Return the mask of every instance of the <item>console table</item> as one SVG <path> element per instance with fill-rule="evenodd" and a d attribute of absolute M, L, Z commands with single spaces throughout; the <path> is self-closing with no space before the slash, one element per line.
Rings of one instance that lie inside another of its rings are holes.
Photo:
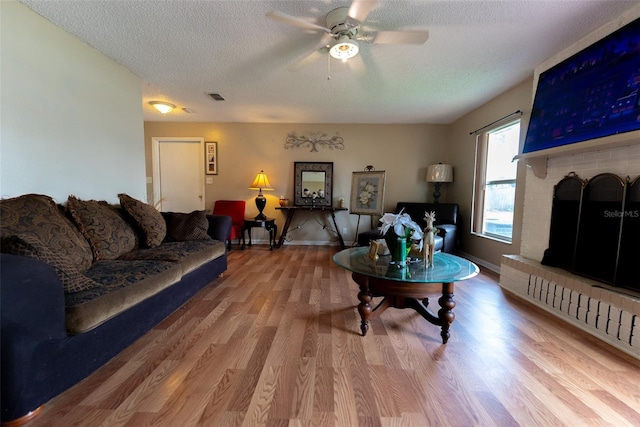
<path fill-rule="evenodd" d="M 343 238 L 337 224 L 335 216 L 335 211 L 346 211 L 348 208 L 339 208 L 327 206 L 289 206 L 287 207 L 277 207 L 274 209 L 288 212 L 287 214 L 286 220 L 276 247 L 280 247 L 283 243 L 293 218 L 297 211 L 304 211 L 321 213 L 330 215 L 332 220 L 342 249 L 346 248 Z"/>
<path fill-rule="evenodd" d="M 369 327 L 369 321 L 375 319 L 388 308 L 412 308 L 429 322 L 441 327 L 442 343 L 446 344 L 450 336 L 449 329 L 455 318 L 453 311 L 455 306 L 454 295 L 454 282 L 471 278 L 479 273 L 478 267 L 470 261 L 447 253 L 439 252 L 434 255 L 434 267 L 425 269 L 423 260 L 409 264 L 402 268 L 390 264 L 390 256 L 381 256 L 377 259 L 369 258 L 369 247 L 359 247 L 343 250 L 332 258 L 337 265 L 352 272 L 352 278 L 360 287 L 358 311 L 361 317 L 361 332 L 364 337 Z M 429 293 L 428 283 L 442 283 L 442 295 L 438 300 L 440 308 L 436 315 L 428 309 L 429 301 L 427 297 Z M 373 297 L 385 297 L 374 309 L 371 304 Z"/>

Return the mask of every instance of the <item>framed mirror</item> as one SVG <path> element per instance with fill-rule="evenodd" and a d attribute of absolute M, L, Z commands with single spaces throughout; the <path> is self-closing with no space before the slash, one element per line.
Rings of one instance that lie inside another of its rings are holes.
<path fill-rule="evenodd" d="M 332 206 L 333 190 L 333 162 L 294 162 L 294 206 Z"/>

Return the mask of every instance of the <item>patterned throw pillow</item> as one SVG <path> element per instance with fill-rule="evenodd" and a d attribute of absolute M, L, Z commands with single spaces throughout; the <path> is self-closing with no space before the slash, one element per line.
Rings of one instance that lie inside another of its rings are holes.
<path fill-rule="evenodd" d="M 159 212 L 152 206 L 131 197 L 123 193 L 118 195 L 121 204 L 123 208 L 136 224 L 141 234 L 141 239 L 148 247 L 152 248 L 160 245 L 166 236 L 166 223 L 160 212 Z"/>
<path fill-rule="evenodd" d="M 208 220 L 204 211 L 194 211 L 190 213 L 164 213 L 163 215 L 166 221 L 167 229 L 166 241 L 183 241 L 206 240 L 212 239 L 207 233 L 209 225 Z"/>
<path fill-rule="evenodd" d="M 64 292 L 76 292 L 91 289 L 99 285 L 91 279 L 83 275 L 76 269 L 71 261 L 62 254 L 52 250 L 35 236 L 26 234 L 24 235 L 13 235 L 2 238 L 1 246 L 3 252 L 37 259 L 53 267 L 61 281 Z"/>
<path fill-rule="evenodd" d="M 135 249 L 137 244 L 135 231 L 120 215 L 116 210 L 105 201 L 84 201 L 70 195 L 67 202 L 67 209 L 78 228 L 91 245 L 95 260 L 104 260 L 115 259 L 122 255 Z"/>
<path fill-rule="evenodd" d="M 93 262 L 93 254 L 89 243 L 65 215 L 56 203 L 49 196 L 34 194 L 28 194 L 13 198 L 0 200 L 0 236 L 4 238 L 14 235 L 26 235 L 34 237 L 53 252 L 67 258 L 76 269 L 80 272 L 87 270 Z"/>

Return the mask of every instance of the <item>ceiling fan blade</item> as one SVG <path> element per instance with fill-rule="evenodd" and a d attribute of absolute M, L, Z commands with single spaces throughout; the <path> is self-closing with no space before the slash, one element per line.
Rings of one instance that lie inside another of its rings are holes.
<path fill-rule="evenodd" d="M 428 38 L 428 31 L 424 30 L 404 30 L 402 31 L 382 31 L 375 33 L 372 43 L 379 44 L 424 44 Z"/>
<path fill-rule="evenodd" d="M 378 2 L 377 0 L 353 0 L 353 1 L 349 9 L 348 16 L 353 19 L 359 23 L 362 23 L 373 9 L 377 6 Z"/>
<path fill-rule="evenodd" d="M 322 47 L 314 50 L 312 52 L 298 61 L 294 63 L 287 66 L 287 70 L 291 72 L 297 72 L 323 57 L 328 55 L 328 47 Z"/>
<path fill-rule="evenodd" d="M 322 31 L 328 33 L 332 33 L 329 29 L 293 16 L 285 14 L 280 12 L 275 11 L 271 11 L 266 14 L 268 18 L 285 23 L 286 24 L 297 26 L 302 28 L 307 29 Z"/>

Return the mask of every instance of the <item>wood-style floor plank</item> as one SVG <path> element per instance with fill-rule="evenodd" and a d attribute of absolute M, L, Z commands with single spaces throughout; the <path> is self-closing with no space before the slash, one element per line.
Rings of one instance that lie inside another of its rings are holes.
<path fill-rule="evenodd" d="M 273 251 L 257 244 L 246 250 L 231 250 L 228 270 L 160 324 L 88 378 L 51 401 L 29 426 L 284 426 L 290 427 L 357 426 L 640 426 L 640 362 L 539 309 L 502 291 L 494 274 L 485 273 L 455 286 L 456 315 L 448 344 L 442 345 L 439 330 L 411 310 L 389 309 L 371 323 L 368 334 L 362 338 L 357 307 L 358 288 L 349 273 L 332 263 L 335 247 L 287 246 Z M 430 302 L 437 307 L 439 286 L 435 284 Z"/>

